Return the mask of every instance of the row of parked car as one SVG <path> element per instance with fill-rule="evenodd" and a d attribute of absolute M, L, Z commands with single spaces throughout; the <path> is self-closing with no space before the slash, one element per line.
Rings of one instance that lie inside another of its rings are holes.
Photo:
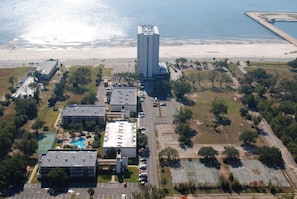
<path fill-rule="evenodd" d="M 147 181 L 147 159 L 145 158 L 140 158 L 139 165 L 139 181 L 141 185 L 145 185 L 145 184 Z"/>

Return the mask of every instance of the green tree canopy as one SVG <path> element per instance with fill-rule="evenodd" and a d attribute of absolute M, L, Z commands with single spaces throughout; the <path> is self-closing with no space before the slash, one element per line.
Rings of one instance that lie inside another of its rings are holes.
<path fill-rule="evenodd" d="M 61 168 L 52 168 L 48 173 L 46 176 L 47 181 L 53 186 L 57 187 L 64 186 L 69 182 L 69 177 L 65 171 Z"/>
<path fill-rule="evenodd" d="M 79 87 L 80 83 L 82 85 L 87 84 L 91 82 L 91 70 L 89 68 L 85 67 L 79 67 L 81 68 L 77 68 L 77 70 L 75 70 L 73 74 L 70 76 L 69 81 L 73 86 L 74 87 Z"/>
<path fill-rule="evenodd" d="M 297 58 L 293 60 L 288 62 L 287 65 L 292 68 L 295 69 L 297 68 Z"/>
<path fill-rule="evenodd" d="M 214 114 L 216 118 L 220 118 L 222 114 L 227 114 L 228 112 L 228 107 L 225 102 L 225 101 L 220 99 L 216 99 L 212 102 L 210 111 Z"/>
<path fill-rule="evenodd" d="M 218 151 L 213 148 L 214 147 L 208 146 L 210 147 L 201 147 L 198 152 L 199 157 L 200 156 L 204 156 L 204 158 L 210 159 L 214 159 L 216 155 L 217 156 L 219 154 Z"/>
<path fill-rule="evenodd" d="M 23 152 L 23 153 L 26 157 L 30 156 L 34 153 L 35 153 L 38 148 L 38 143 L 33 134 L 28 132 L 25 132 L 20 140 L 17 142 L 16 147 L 18 149 Z"/>
<path fill-rule="evenodd" d="M 34 119 L 37 115 L 37 105 L 35 101 L 31 100 L 21 99 L 19 99 L 15 101 L 15 109 L 17 113 L 17 115 L 25 115 L 29 118 L 27 119 Z"/>
<path fill-rule="evenodd" d="M 177 150 L 173 148 L 169 147 L 167 147 L 163 149 L 159 152 L 159 159 L 161 164 L 165 164 L 168 163 L 169 165 L 174 162 L 179 158 L 179 154 Z"/>
<path fill-rule="evenodd" d="M 11 185 L 19 185 L 23 183 L 24 183 L 25 180 L 24 175 L 26 171 L 27 162 L 23 156 L 18 155 L 8 158 L 4 159 L 0 164 L 0 190 Z"/>
<path fill-rule="evenodd" d="M 225 155 L 225 158 L 231 160 L 239 159 L 239 150 L 232 146 L 225 146 L 224 149 L 223 153 L 221 154 Z"/>
<path fill-rule="evenodd" d="M 244 144 L 251 144 L 256 143 L 258 137 L 258 133 L 257 132 L 245 130 L 243 133 L 242 132 L 239 138 L 239 140 L 244 142 Z"/>
<path fill-rule="evenodd" d="M 172 84 L 172 88 L 177 98 L 181 99 L 185 97 L 183 96 L 191 91 L 191 86 L 188 82 L 180 80 L 176 80 L 178 81 L 173 81 Z"/>
<path fill-rule="evenodd" d="M 137 147 L 140 148 L 146 146 L 148 143 L 148 137 L 144 134 L 140 132 L 137 132 Z"/>
<path fill-rule="evenodd" d="M 145 185 L 140 187 L 140 191 L 133 192 L 132 195 L 133 199 L 162 199 L 164 196 L 162 192 L 155 186 L 153 186 L 150 184 L 145 184 Z"/>
<path fill-rule="evenodd" d="M 184 123 L 188 122 L 192 119 L 193 113 L 190 109 L 184 108 L 186 109 L 179 109 L 181 110 L 174 115 L 174 119 L 173 122 L 176 123 Z"/>
<path fill-rule="evenodd" d="M 283 168 L 284 164 L 282 157 L 281 151 L 277 148 L 273 146 L 274 147 L 261 146 L 263 147 L 258 147 L 257 152 L 259 155 L 259 160 L 263 162 L 265 164 L 269 166 L 270 165 L 276 165 Z"/>
<path fill-rule="evenodd" d="M 87 93 L 85 97 L 81 100 L 81 104 L 95 104 L 98 100 L 95 92 L 91 92 L 91 91 Z"/>
<path fill-rule="evenodd" d="M 31 128 L 36 131 L 41 128 L 42 128 L 45 123 L 46 122 L 41 119 L 39 118 L 38 117 L 32 125 Z"/>

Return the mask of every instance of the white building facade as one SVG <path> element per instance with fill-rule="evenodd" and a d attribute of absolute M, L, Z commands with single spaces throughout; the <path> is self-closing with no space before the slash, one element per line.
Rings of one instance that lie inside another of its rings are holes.
<path fill-rule="evenodd" d="M 157 26 L 145 25 L 141 25 L 143 26 L 138 26 L 138 38 L 137 57 L 137 73 L 141 75 L 143 79 L 155 79 L 158 74 L 159 66 L 159 33 L 158 28 Z"/>

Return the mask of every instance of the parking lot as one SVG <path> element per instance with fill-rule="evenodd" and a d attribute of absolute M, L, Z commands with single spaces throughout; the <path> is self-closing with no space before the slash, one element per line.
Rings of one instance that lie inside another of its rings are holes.
<path fill-rule="evenodd" d="M 87 191 L 90 186 L 94 189 L 95 193 L 93 197 L 95 199 L 122 199 L 122 194 L 126 194 L 126 198 L 128 199 L 132 198 L 132 193 L 138 190 L 138 183 L 128 183 L 126 188 L 122 183 L 99 183 L 95 184 L 83 183 L 73 183 L 69 189 L 63 192 L 59 192 L 53 196 L 48 193 L 49 188 L 41 188 L 41 183 L 34 183 L 30 184 L 25 184 L 24 189 L 20 192 L 5 198 L 12 199 L 48 199 L 52 198 L 61 199 L 70 199 L 71 195 L 75 195 L 75 199 L 85 199 L 89 198 Z"/>

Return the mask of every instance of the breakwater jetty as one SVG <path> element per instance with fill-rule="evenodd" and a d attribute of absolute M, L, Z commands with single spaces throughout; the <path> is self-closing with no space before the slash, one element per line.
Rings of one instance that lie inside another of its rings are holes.
<path fill-rule="evenodd" d="M 273 25 L 274 22 L 282 22 L 280 21 L 287 22 L 297 22 L 297 12 L 254 12 L 247 11 L 245 14 L 274 33 L 282 38 L 287 41 L 291 43 L 296 46 L 297 46 L 297 39 L 288 34 L 280 29 Z"/>

